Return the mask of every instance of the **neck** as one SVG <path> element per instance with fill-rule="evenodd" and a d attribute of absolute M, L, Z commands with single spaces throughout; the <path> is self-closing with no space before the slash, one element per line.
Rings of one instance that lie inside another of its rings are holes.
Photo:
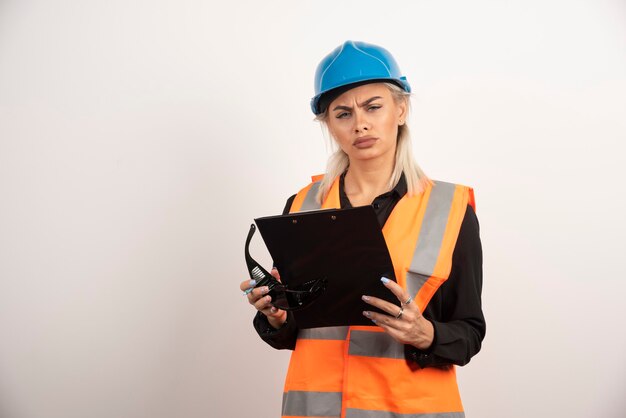
<path fill-rule="evenodd" d="M 393 170 L 393 165 L 388 162 L 380 161 L 362 161 L 355 163 L 351 162 L 345 177 L 345 192 L 354 206 L 370 204 L 377 196 L 388 191 L 390 178 Z"/>

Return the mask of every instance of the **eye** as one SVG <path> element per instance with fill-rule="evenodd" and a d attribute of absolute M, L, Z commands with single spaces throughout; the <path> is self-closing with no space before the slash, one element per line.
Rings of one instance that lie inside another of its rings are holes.
<path fill-rule="evenodd" d="M 381 108 L 383 106 L 379 105 L 372 105 L 368 107 L 368 111 L 373 111 Z"/>
<path fill-rule="evenodd" d="M 351 114 L 348 112 L 340 112 L 342 113 L 338 113 L 336 116 L 337 119 L 342 119 L 347 117 Z"/>

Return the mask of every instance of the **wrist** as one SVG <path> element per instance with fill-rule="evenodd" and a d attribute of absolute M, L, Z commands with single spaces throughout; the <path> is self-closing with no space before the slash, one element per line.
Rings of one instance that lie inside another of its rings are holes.
<path fill-rule="evenodd" d="M 418 338 L 416 342 L 412 345 L 421 350 L 428 350 L 431 346 L 434 340 L 434 328 L 433 324 L 422 316 L 420 319 L 420 325 L 419 329 Z"/>
<path fill-rule="evenodd" d="M 278 329 L 282 327 L 286 321 L 287 317 L 287 312 L 282 310 L 270 316 L 266 316 L 269 323 L 273 328 Z"/>

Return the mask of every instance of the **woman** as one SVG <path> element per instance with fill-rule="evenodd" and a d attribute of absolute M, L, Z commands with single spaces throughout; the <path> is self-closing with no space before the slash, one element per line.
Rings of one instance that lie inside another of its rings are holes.
<path fill-rule="evenodd" d="M 348 41 L 325 57 L 318 66 L 315 83 L 316 95 L 310 104 L 319 121 L 326 126 L 338 149 L 329 160 L 327 172 L 287 201 L 285 213 L 308 209 L 337 208 L 372 205 L 378 217 L 394 266 L 397 283 L 381 277 L 381 284 L 397 297 L 398 303 L 394 304 L 364 294 L 362 299 L 385 313 L 364 310 L 363 315 L 372 320 L 372 326 L 333 327 L 299 330 L 290 314 L 272 306 L 267 287 L 254 288 L 255 282 L 248 279 L 239 285 L 257 311 L 253 324 L 261 338 L 275 348 L 293 350 L 284 390 L 282 415 L 326 417 L 464 417 L 463 409 L 457 387 L 454 365 L 464 365 L 478 352 L 485 334 L 485 322 L 481 308 L 482 254 L 472 188 L 427 179 L 414 161 L 407 125 L 410 87 L 391 54 L 383 48 L 365 43 Z M 279 272 L 274 269 L 271 274 L 279 280 Z"/>

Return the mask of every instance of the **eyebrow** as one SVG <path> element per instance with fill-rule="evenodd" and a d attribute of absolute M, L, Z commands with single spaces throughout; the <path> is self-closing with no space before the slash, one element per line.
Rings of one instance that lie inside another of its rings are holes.
<path fill-rule="evenodd" d="M 362 107 L 364 107 L 368 105 L 375 100 L 379 99 L 383 99 L 382 98 L 381 96 L 375 96 L 368 99 L 362 103 L 357 106 Z M 348 106 L 339 105 L 334 108 L 333 111 L 340 110 L 352 110 L 352 108 Z"/>

